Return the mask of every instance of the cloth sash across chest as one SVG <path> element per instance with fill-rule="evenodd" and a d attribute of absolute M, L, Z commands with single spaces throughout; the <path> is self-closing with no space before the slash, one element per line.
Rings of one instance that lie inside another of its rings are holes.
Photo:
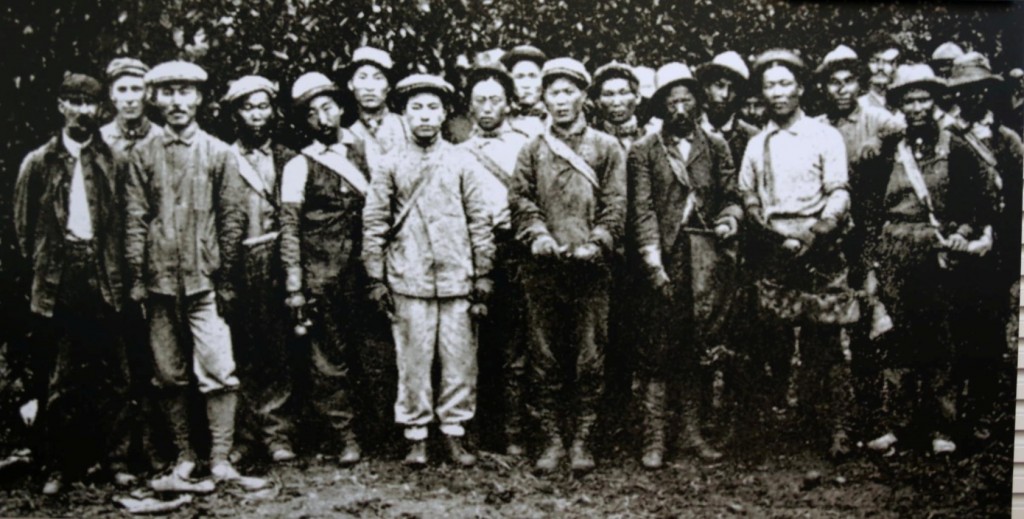
<path fill-rule="evenodd" d="M 481 149 L 484 141 L 474 145 L 465 147 L 480 163 L 485 169 L 497 179 L 507 188 L 511 188 L 511 177 L 509 173 L 505 171 L 502 167 Z"/>
<path fill-rule="evenodd" d="M 542 134 L 542 138 L 554 155 L 566 161 L 595 188 L 600 189 L 600 184 L 596 173 L 585 160 L 565 143 L 557 138 L 552 134 L 550 128 Z"/>
<path fill-rule="evenodd" d="M 269 187 L 261 176 L 252 165 L 244 156 L 238 144 L 231 145 L 231 150 L 237 160 L 239 169 L 240 176 L 262 197 L 276 207 L 275 199 L 272 195 L 271 186 Z"/>
<path fill-rule="evenodd" d="M 337 174 L 359 194 L 365 198 L 369 186 L 368 182 L 355 165 L 343 155 L 334 151 L 322 152 L 315 146 L 311 145 L 302 150 L 302 155 L 308 159 L 313 160 L 322 165 L 331 171 Z"/>

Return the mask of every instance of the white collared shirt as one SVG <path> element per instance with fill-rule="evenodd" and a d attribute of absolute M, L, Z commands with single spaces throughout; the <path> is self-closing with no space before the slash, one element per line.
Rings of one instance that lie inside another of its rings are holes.
<path fill-rule="evenodd" d="M 84 179 L 84 175 L 81 160 L 81 150 L 90 143 L 91 139 L 83 143 L 79 143 L 63 132 L 62 137 L 62 142 L 65 148 L 74 160 L 73 170 L 68 203 L 67 230 L 72 236 L 84 240 L 89 240 L 93 238 L 93 229 Z"/>

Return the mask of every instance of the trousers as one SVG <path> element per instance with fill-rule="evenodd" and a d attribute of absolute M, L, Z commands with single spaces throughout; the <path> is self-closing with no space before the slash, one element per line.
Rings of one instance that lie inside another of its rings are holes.
<path fill-rule="evenodd" d="M 218 313 L 213 290 L 181 298 L 151 293 L 147 301 L 150 323 L 150 342 L 154 360 L 154 385 L 160 389 L 184 388 L 189 382 L 187 367 L 191 359 L 191 368 L 197 378 L 200 392 L 204 394 L 217 391 L 234 389 L 239 386 L 229 327 Z"/>

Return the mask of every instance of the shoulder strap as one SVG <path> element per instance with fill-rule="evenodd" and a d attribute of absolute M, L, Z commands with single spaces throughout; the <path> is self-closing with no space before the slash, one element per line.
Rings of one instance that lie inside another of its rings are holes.
<path fill-rule="evenodd" d="M 964 139 L 984 164 L 987 172 L 992 182 L 996 185 L 997 189 L 1001 190 L 1003 185 L 1002 175 L 998 172 L 998 161 L 988 146 L 978 138 L 975 134 L 968 130 L 964 132 Z"/>
<path fill-rule="evenodd" d="M 431 161 L 424 165 L 424 169 L 420 177 L 413 188 L 409 197 L 399 211 L 391 227 L 385 235 L 385 240 L 390 241 L 399 233 L 407 220 L 411 212 L 415 207 L 416 203 L 426 189 L 425 189 L 434 175 L 435 167 L 435 161 Z"/>
<path fill-rule="evenodd" d="M 587 162 L 566 144 L 552 135 L 549 129 L 541 134 L 544 141 L 554 154 L 566 161 L 591 184 L 596 188 L 600 190 L 600 185 L 596 174 Z"/>
<path fill-rule="evenodd" d="M 466 148 L 484 167 L 490 173 L 502 183 L 506 188 L 510 188 L 511 184 L 511 180 L 510 175 L 487 154 L 473 143 L 469 143 Z"/>
<path fill-rule="evenodd" d="M 349 159 L 342 154 L 332 151 L 325 153 L 315 153 L 311 146 L 303 149 L 302 154 L 312 160 L 324 166 L 337 174 L 357 192 L 361 195 L 365 197 L 369 187 L 369 183 L 365 177 L 353 163 Z"/>
<path fill-rule="evenodd" d="M 269 188 L 249 161 L 244 156 L 236 142 L 230 148 L 236 159 L 238 164 L 238 169 L 241 177 L 261 196 L 269 201 L 273 199 L 269 192 Z"/>
<path fill-rule="evenodd" d="M 687 168 L 681 156 L 676 148 L 665 143 L 664 138 L 658 140 L 665 151 L 669 166 L 677 180 L 684 188 L 690 188 L 690 181 Z"/>
<path fill-rule="evenodd" d="M 935 227 L 941 227 L 935 215 L 929 192 L 922 174 L 910 148 L 905 139 L 901 140 L 897 147 L 897 155 L 914 192 L 918 198 L 925 206 L 929 214 L 929 223 Z"/>

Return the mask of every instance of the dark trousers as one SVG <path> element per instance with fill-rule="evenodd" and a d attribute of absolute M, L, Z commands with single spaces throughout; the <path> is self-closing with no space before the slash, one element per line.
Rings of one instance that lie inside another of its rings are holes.
<path fill-rule="evenodd" d="M 577 438 L 586 439 L 593 427 L 604 384 L 604 352 L 607 340 L 610 274 L 605 266 L 564 262 L 557 260 L 535 260 L 529 265 L 525 285 L 528 314 L 530 380 L 535 391 L 534 411 L 546 435 L 558 434 L 558 407 L 560 402 L 571 402 L 567 408 L 575 410 Z M 575 391 L 566 391 L 570 386 Z"/>
<path fill-rule="evenodd" d="M 40 402 L 39 421 L 44 437 L 44 459 L 55 470 L 69 470 L 87 467 L 98 458 L 107 460 L 113 470 L 126 470 L 126 460 L 130 443 L 130 412 L 127 396 L 129 385 L 128 362 L 122 337 L 119 315 L 104 301 L 99 288 L 96 252 L 91 242 L 66 241 L 65 246 L 65 262 L 53 317 L 40 319 L 34 335 L 34 341 L 49 375 L 44 402 Z"/>

